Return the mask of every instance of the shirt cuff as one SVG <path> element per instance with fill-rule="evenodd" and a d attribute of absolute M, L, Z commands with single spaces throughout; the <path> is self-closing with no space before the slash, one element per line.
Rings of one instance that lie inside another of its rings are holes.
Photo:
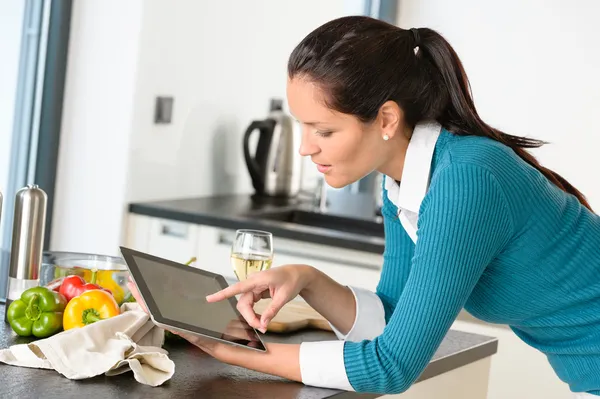
<path fill-rule="evenodd" d="M 305 385 L 349 391 L 354 391 L 347 377 L 344 361 L 344 341 L 322 341 L 320 342 L 303 342 L 300 346 L 300 351 L 299 355 L 301 375 L 302 381 Z"/>
<path fill-rule="evenodd" d="M 340 340 L 355 342 L 359 342 L 365 340 L 372 340 L 382 334 L 386 325 L 385 316 L 385 311 L 382 303 L 378 295 L 368 290 L 357 287 L 349 287 L 354 294 L 356 305 L 356 317 L 353 325 L 350 331 L 345 335 L 340 332 L 330 323 L 333 331 Z"/>

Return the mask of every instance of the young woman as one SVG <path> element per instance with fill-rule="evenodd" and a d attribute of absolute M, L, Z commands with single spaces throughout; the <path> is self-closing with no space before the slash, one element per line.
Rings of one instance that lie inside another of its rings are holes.
<path fill-rule="evenodd" d="M 600 217 L 594 214 L 582 194 L 558 174 L 540 165 L 525 149 L 543 145 L 539 140 L 514 136 L 490 127 L 479 117 L 470 94 L 468 81 L 458 56 L 442 36 L 428 28 L 405 30 L 375 19 L 355 16 L 332 20 L 309 34 L 294 50 L 289 60 L 287 93 L 290 110 L 304 127 L 301 154 L 312 158 L 329 185 L 342 188 L 376 170 L 384 174 L 383 209 L 386 243 L 381 278 L 375 293 L 339 284 L 309 265 L 287 265 L 264 271 L 207 298 L 216 302 L 240 293 L 239 309 L 250 325 L 262 330 L 284 304 L 299 295 L 330 321 L 341 340 L 297 345 L 268 344 L 268 353 L 262 354 L 191 337 L 186 338 L 220 360 L 313 385 L 366 392 L 395 393 L 406 391 L 422 372 L 462 308 L 484 321 L 509 325 L 522 340 L 546 354 L 558 377 L 580 396 L 600 396 Z M 265 296 L 273 297 L 273 306 L 259 317 L 252 311 L 254 302 Z"/>

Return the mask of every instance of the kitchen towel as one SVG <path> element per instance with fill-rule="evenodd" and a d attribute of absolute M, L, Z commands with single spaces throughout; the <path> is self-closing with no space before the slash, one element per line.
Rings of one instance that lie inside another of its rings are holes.
<path fill-rule="evenodd" d="M 124 373 L 131 370 L 138 382 L 152 386 L 159 386 L 172 377 L 175 367 L 173 361 L 169 359 L 167 351 L 161 348 L 164 342 L 164 330 L 156 326 L 138 303 L 124 303 L 118 316 L 96 322 L 85 327 L 64 331 L 53 336 L 26 344 L 14 345 L 7 349 L 0 350 L 0 361 L 10 365 L 35 368 L 53 369 L 71 380 L 84 379 L 103 374 L 110 376 Z"/>

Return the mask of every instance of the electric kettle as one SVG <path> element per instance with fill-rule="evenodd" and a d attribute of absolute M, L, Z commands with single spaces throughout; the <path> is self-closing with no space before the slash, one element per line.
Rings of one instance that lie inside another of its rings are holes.
<path fill-rule="evenodd" d="M 299 153 L 301 135 L 300 126 L 290 115 L 283 111 L 282 100 L 272 98 L 269 113 L 266 119 L 253 121 L 246 130 L 243 141 L 243 147 L 245 160 L 256 194 L 260 196 L 277 197 L 295 197 L 300 191 L 302 179 L 302 159 Z M 259 135 L 255 150 L 251 152 L 250 139 L 257 130 Z"/>

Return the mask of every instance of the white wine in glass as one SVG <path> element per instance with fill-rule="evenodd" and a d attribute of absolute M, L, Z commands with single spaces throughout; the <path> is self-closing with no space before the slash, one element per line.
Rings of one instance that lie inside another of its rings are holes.
<path fill-rule="evenodd" d="M 231 263 L 234 271 L 239 281 L 243 281 L 250 275 L 254 273 L 269 269 L 271 267 L 273 259 L 273 243 L 272 234 L 268 232 L 256 230 L 237 230 L 231 251 Z"/>

